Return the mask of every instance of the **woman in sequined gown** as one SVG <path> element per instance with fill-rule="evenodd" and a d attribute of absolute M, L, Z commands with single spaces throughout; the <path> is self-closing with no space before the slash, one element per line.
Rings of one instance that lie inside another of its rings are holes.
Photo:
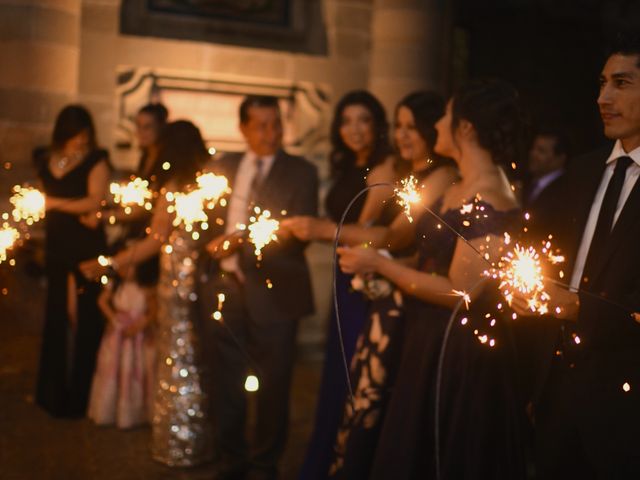
<path fill-rule="evenodd" d="M 107 191 L 108 171 L 108 153 L 96 147 L 95 131 L 89 111 L 80 106 L 73 105 L 65 108 L 58 115 L 54 129 L 51 149 L 37 152 L 35 158 L 40 180 L 47 199 L 45 225 L 46 238 L 45 249 L 48 286 L 44 327 L 37 386 L 36 403 L 52 415 L 59 417 L 83 417 L 86 410 L 97 350 L 101 339 L 104 321 L 96 303 L 101 284 L 92 280 L 86 280 L 78 272 L 79 263 L 102 252 L 105 247 L 105 235 L 93 212 L 97 210 Z"/>
<path fill-rule="evenodd" d="M 492 259 L 499 259 L 502 234 L 517 218 L 518 207 L 505 173 L 506 166 L 517 158 L 522 128 L 521 115 L 516 91 L 503 81 L 492 80 L 472 82 L 458 91 L 449 102 L 445 114 L 437 124 L 438 138 L 435 149 L 438 153 L 455 158 L 462 179 L 449 189 L 434 205 L 433 209 L 441 218 L 425 213 L 418 218 L 416 228 L 419 259 L 413 268 L 381 256 L 371 249 L 345 248 L 340 249 L 340 265 L 346 272 L 377 273 L 389 279 L 407 295 L 408 309 L 402 355 L 370 476 L 374 479 L 459 479 L 516 479 L 524 477 L 522 447 L 519 436 L 520 408 L 508 362 L 511 351 L 505 336 L 496 340 L 506 348 L 484 346 L 481 337 L 486 334 L 499 336 L 497 331 L 487 331 L 491 325 L 480 325 L 485 318 L 475 320 L 481 312 L 466 312 L 474 323 L 455 322 L 447 347 L 438 420 L 440 475 L 436 473 L 435 409 L 438 362 L 448 318 L 459 299 L 453 290 L 470 293 L 472 307 L 479 298 L 486 298 L 482 281 L 486 263 L 476 251 L 480 249 Z M 470 245 L 458 237 L 449 227 L 466 238 Z"/>
<path fill-rule="evenodd" d="M 187 252 L 171 257 L 162 270 L 158 290 L 158 327 L 156 332 L 158 367 L 158 385 L 154 409 L 152 450 L 156 459 L 171 465 L 192 465 L 208 459 L 209 453 L 208 438 L 206 434 L 194 435 L 193 424 L 205 425 L 204 410 L 205 396 L 201 393 L 197 344 L 191 323 L 193 317 L 184 303 L 184 288 L 195 290 L 187 282 L 194 282 L 193 267 L 185 277 L 184 268 L 189 268 L 195 248 L 190 244 Z M 197 172 L 202 169 L 209 157 L 199 130 L 189 121 L 176 121 L 167 125 L 162 134 L 156 166 L 152 171 L 153 186 L 161 193 L 155 203 L 151 220 L 145 236 L 132 242 L 109 258 L 112 267 L 121 277 L 125 277 L 128 269 L 137 267 L 160 253 L 161 246 L 183 235 L 178 230 L 174 231 L 172 223 L 173 219 L 168 210 L 169 204 L 164 193 L 181 191 L 189 184 L 194 183 Z M 95 278 L 109 271 L 95 259 L 82 263 L 81 269 L 86 278 Z M 197 404 L 199 415 L 190 415 L 191 408 L 182 408 L 183 399 L 191 401 L 190 406 Z M 174 368 L 173 361 L 177 354 L 180 358 L 180 368 Z M 193 297 L 188 291 L 186 297 L 188 304 L 194 303 Z M 159 167 L 166 163 L 171 166 L 167 171 Z M 180 262 L 180 268 L 174 268 L 173 260 Z"/>
<path fill-rule="evenodd" d="M 330 478 L 367 478 L 393 384 L 401 351 L 405 313 L 403 292 L 389 284 L 388 291 L 371 300 L 367 318 L 357 343 L 350 370 L 354 398 L 345 400 L 342 420 L 335 442 L 335 450 L 330 473 Z M 456 179 L 456 170 L 452 161 L 439 156 L 433 150 L 437 135 L 434 123 L 443 115 L 445 103 L 441 96 L 433 92 L 415 92 L 404 98 L 396 107 L 394 126 L 394 138 L 400 161 L 397 170 L 405 176 L 411 174 L 417 180 L 426 200 L 439 197 Z M 388 228 L 379 229 L 347 227 L 342 238 L 344 244 L 355 245 L 371 242 L 375 246 L 389 248 L 394 245 L 393 256 L 408 261 L 416 254 L 414 246 L 415 236 L 414 225 L 403 212 L 399 214 Z"/>

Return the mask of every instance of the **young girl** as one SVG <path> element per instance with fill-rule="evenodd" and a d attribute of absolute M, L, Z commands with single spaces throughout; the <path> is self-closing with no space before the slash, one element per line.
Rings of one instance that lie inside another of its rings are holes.
<path fill-rule="evenodd" d="M 109 322 L 99 350 L 96 371 L 93 381 L 89 405 L 88 415 L 97 425 L 109 425 L 113 424 L 122 429 L 131 428 L 148 422 L 151 418 L 151 411 L 154 380 L 155 353 L 152 334 L 152 325 L 156 309 L 155 289 L 138 283 L 134 268 L 129 268 L 125 279 L 109 282 L 98 298 L 99 307 Z"/>

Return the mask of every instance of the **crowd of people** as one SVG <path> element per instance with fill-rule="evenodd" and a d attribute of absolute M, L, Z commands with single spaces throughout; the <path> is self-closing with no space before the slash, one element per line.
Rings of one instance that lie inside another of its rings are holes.
<path fill-rule="evenodd" d="M 330 131 L 330 185 L 319 217 L 318 174 L 311 162 L 285 152 L 278 99 L 266 96 L 248 96 L 241 104 L 238 123 L 248 149 L 210 158 L 198 127 L 186 120 L 168 122 L 168 110 L 158 103 L 144 106 L 135 118 L 142 155 L 135 175 L 148 181 L 155 194 L 152 208 L 126 212 L 106 206 L 110 172 L 108 152 L 97 147 L 91 115 L 82 106 L 67 106 L 57 117 L 50 148 L 37 150 L 35 160 L 46 201 L 46 270 L 48 288 L 36 402 L 54 417 L 89 417 L 97 423 L 129 428 L 151 421 L 154 415 L 155 365 L 172 359 L 154 346 L 160 312 L 172 311 L 157 294 L 160 256 L 175 227 L 166 192 L 183 192 L 202 170 L 226 176 L 232 189 L 228 199 L 215 207 L 198 243 L 194 325 L 203 348 L 199 360 L 207 369 L 208 416 L 213 431 L 214 479 L 275 479 L 286 441 L 296 333 L 300 319 L 314 310 L 310 271 L 304 252 L 309 242 L 338 242 L 335 285 L 338 310 L 332 309 L 314 427 L 299 479 L 494 479 L 639 478 L 640 466 L 638 450 L 640 371 L 640 261 L 637 244 L 640 228 L 640 36 L 620 34 L 605 60 L 597 100 L 609 144 L 599 151 L 573 159 L 564 132 L 542 126 L 533 137 L 526 163 L 527 119 L 516 88 L 499 79 L 479 79 L 465 84 L 448 99 L 430 91 L 411 92 L 396 105 L 391 127 L 382 104 L 368 91 L 350 91 L 337 103 Z M 567 260 L 555 272 L 545 271 L 544 288 L 548 295 L 545 312 L 533 311 L 526 291 L 514 291 L 508 301 L 485 271 L 510 248 L 505 235 L 529 245 L 551 236 Z M 246 223 L 255 205 L 281 215 L 277 241 L 265 247 L 259 262 L 238 223 Z M 394 185 L 411 175 L 419 182 L 420 202 L 405 209 L 394 200 Z M 253 433 L 248 436 L 245 380 L 251 372 L 259 378 Z M 527 163 L 530 174 L 516 189 L 513 165 Z M 211 319 L 224 295 L 223 323 Z"/>

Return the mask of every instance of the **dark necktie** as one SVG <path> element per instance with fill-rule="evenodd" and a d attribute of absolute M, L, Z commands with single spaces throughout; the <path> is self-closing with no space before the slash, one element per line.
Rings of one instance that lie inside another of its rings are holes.
<path fill-rule="evenodd" d="M 262 185 L 264 178 L 264 171 L 263 173 L 264 165 L 264 159 L 259 157 L 254 160 L 255 169 L 255 173 L 252 180 L 250 188 L 249 197 L 254 201 Z"/>
<path fill-rule="evenodd" d="M 613 227 L 614 219 L 621 192 L 625 181 L 626 171 L 633 161 L 630 157 L 624 156 L 617 159 L 613 175 L 610 180 L 601 206 L 596 226 L 584 269 L 583 280 L 588 278 L 591 271 L 597 263 L 599 257 L 603 252 L 605 248 Z"/>

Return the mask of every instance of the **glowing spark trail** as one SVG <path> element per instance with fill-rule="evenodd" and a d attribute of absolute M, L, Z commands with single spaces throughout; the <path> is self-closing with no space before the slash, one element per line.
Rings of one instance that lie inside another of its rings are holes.
<path fill-rule="evenodd" d="M 9 226 L 5 223 L 0 230 L 0 263 L 4 262 L 7 258 L 7 251 L 13 248 L 16 242 L 20 237 L 19 232 L 14 228 Z"/>
<path fill-rule="evenodd" d="M 43 193 L 36 189 L 31 187 L 22 187 L 17 185 L 13 187 L 14 194 L 10 198 L 10 202 L 14 207 L 12 215 L 16 223 L 24 219 L 29 226 L 45 217 L 45 197 Z"/>
<path fill-rule="evenodd" d="M 168 197 L 173 199 L 174 203 L 174 207 L 171 211 L 175 211 L 175 218 L 172 224 L 176 227 L 184 224 L 186 230 L 191 232 L 194 223 L 205 222 L 209 219 L 204 209 L 203 197 L 201 190 L 195 190 L 188 193 L 175 193 Z"/>
<path fill-rule="evenodd" d="M 395 188 L 394 192 L 397 198 L 397 203 L 402 206 L 407 217 L 410 223 L 414 222 L 411 213 L 411 206 L 420 203 L 421 197 L 417 188 L 418 182 L 416 178 L 411 174 L 408 178 L 401 180 L 401 188 Z"/>
<path fill-rule="evenodd" d="M 271 213 L 267 210 L 261 211 L 259 207 L 255 207 L 254 210 L 257 216 L 252 216 L 250 219 L 250 223 L 247 228 L 249 232 L 249 240 L 254 244 L 255 248 L 254 252 L 257 257 L 260 257 L 262 249 L 272 241 L 277 240 L 277 236 L 275 233 L 279 227 L 279 221 L 271 218 Z"/>
<path fill-rule="evenodd" d="M 149 188 L 149 181 L 136 177 L 127 183 L 110 183 L 110 192 L 113 196 L 114 203 L 118 204 L 124 207 L 138 206 L 143 207 L 148 210 L 153 206 L 150 201 L 153 197 L 153 193 Z"/>
<path fill-rule="evenodd" d="M 230 191 L 227 178 L 223 176 L 212 174 L 214 173 L 206 173 L 198 176 L 196 180 L 198 187 L 203 199 L 212 204 L 207 207 L 212 208 L 222 196 Z"/>

